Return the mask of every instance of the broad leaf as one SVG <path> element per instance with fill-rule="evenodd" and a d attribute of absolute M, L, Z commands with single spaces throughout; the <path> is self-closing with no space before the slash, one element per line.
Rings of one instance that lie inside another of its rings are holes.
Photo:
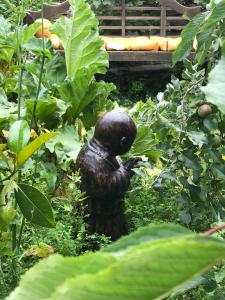
<path fill-rule="evenodd" d="M 36 22 L 37 23 L 30 24 L 32 25 L 26 26 L 26 25 L 22 27 L 22 34 L 21 45 L 23 45 L 28 42 L 30 38 L 34 36 L 34 34 L 38 31 L 41 26 L 41 24 Z"/>
<path fill-rule="evenodd" d="M 99 36 L 98 29 L 97 30 L 98 22 L 96 18 L 89 5 L 82 0 L 69 0 L 72 8 L 72 15 L 70 18 L 62 17 L 54 24 L 51 30 L 58 35 L 62 42 L 64 49 L 67 69 L 67 73 L 68 77 L 74 77 L 78 71 L 84 68 L 91 70 L 92 76 L 96 73 L 105 73 L 106 69 L 108 65 L 108 54 L 103 50 L 101 48 L 103 41 Z"/>
<path fill-rule="evenodd" d="M 74 278 L 85 273 L 94 274 L 102 269 L 106 268 L 116 260 L 112 256 L 95 253 L 96 254 L 90 253 L 83 256 L 77 257 L 65 257 L 58 255 L 51 255 L 48 259 L 40 261 L 35 267 L 36 268 L 31 268 L 21 280 L 20 285 L 7 299 L 10 300 L 14 299 L 21 300 L 38 300 L 50 298 L 54 291 L 59 287 L 61 283 L 69 279 L 70 278 Z M 34 292 L 32 295 L 31 286 Z M 42 288 L 39 286 L 42 285 Z"/>
<path fill-rule="evenodd" d="M 148 126 L 143 125 L 138 127 L 137 132 L 137 136 L 132 147 L 131 153 L 135 156 L 140 156 L 144 155 L 154 161 L 162 155 L 161 151 L 155 149 L 155 145 L 157 144 L 157 141 L 154 134 L 149 126 Z"/>
<path fill-rule="evenodd" d="M 117 241 L 111 244 L 105 248 L 103 248 L 102 252 L 109 252 L 126 251 L 130 249 L 130 247 L 136 246 L 142 243 L 153 241 L 160 239 L 174 236 L 174 237 L 187 234 L 191 234 L 191 231 L 179 225 L 169 224 L 161 224 L 157 225 L 153 224 L 148 225 L 148 226 L 141 228 L 127 236 L 121 238 Z"/>
<path fill-rule="evenodd" d="M 197 37 L 198 46 L 197 50 L 196 59 L 198 63 L 198 64 L 202 64 L 204 61 L 212 44 L 214 27 L 212 27 L 200 32 Z"/>
<path fill-rule="evenodd" d="M 12 124 L 9 131 L 8 146 L 10 150 L 17 154 L 26 146 L 30 138 L 30 129 L 28 124 L 27 121 L 23 120 L 19 120 Z"/>
<path fill-rule="evenodd" d="M 7 61 L 5 62 L 10 63 L 12 59 L 15 49 L 15 47 L 8 45 L 0 45 L 0 60 Z"/>
<path fill-rule="evenodd" d="M 59 129 L 60 135 L 54 138 L 46 144 L 46 146 L 49 150 L 51 153 L 55 152 L 57 156 L 57 160 L 61 167 L 66 170 L 67 167 L 70 162 L 75 160 L 81 148 L 82 144 L 82 143 L 79 138 L 78 133 L 74 126 L 66 126 L 61 129 Z"/>
<path fill-rule="evenodd" d="M 48 97 L 47 99 L 38 99 L 37 102 L 35 114 L 36 120 L 38 120 L 41 122 L 46 122 L 51 115 L 56 112 L 57 104 L 56 99 L 52 97 Z M 28 119 L 31 119 L 34 102 L 32 99 L 28 99 L 27 101 L 26 99 L 26 114 Z"/>
<path fill-rule="evenodd" d="M 161 299 L 169 294 L 173 289 L 181 284 L 185 281 L 193 278 L 196 274 L 204 271 L 212 265 L 217 259 L 225 257 L 225 245 L 221 241 L 193 234 L 187 234 L 187 231 L 172 225 L 164 225 L 164 232 L 161 224 L 159 228 L 159 233 L 157 233 L 157 225 L 154 229 L 149 227 L 149 236 L 147 231 L 143 230 L 143 243 L 141 239 L 141 231 L 136 236 L 136 240 L 133 245 L 125 254 L 121 256 L 121 244 L 118 248 L 119 252 L 113 252 L 114 262 L 110 254 L 99 253 L 89 254 L 83 257 L 73 258 L 64 258 L 57 256 L 51 257 L 41 262 L 28 271 L 22 279 L 21 284 L 7 299 L 9 300 L 44 299 L 48 298 L 53 300 L 62 299 L 93 300 L 108 299 L 132 300 Z M 130 245 L 126 241 L 122 248 Z M 148 241 L 144 238 L 152 236 Z M 170 230 L 172 237 L 168 237 Z M 102 260 L 106 261 L 105 266 Z"/>
<path fill-rule="evenodd" d="M 201 29 L 202 32 L 207 30 L 213 27 L 221 20 L 225 18 L 225 1 L 223 0 L 219 3 L 217 4 L 204 24 Z"/>
<path fill-rule="evenodd" d="M 225 91 L 225 57 L 222 57 L 218 63 L 215 67 L 209 74 L 208 80 L 208 84 L 204 87 L 202 89 L 206 96 L 207 101 L 217 106 L 220 111 L 224 114 L 225 114 L 225 103 L 224 99 Z"/>
<path fill-rule="evenodd" d="M 46 133 L 38 137 L 33 141 L 25 147 L 18 153 L 17 162 L 18 166 L 22 166 L 27 160 L 27 159 L 31 157 L 33 153 L 37 151 L 40 147 L 50 139 L 59 134 L 57 133 L 59 132 L 48 132 L 50 133 Z"/>
<path fill-rule="evenodd" d="M 199 145 L 197 146 L 202 147 L 203 144 L 207 144 L 208 142 L 207 135 L 202 131 L 188 131 L 187 134 L 188 138 L 191 140 L 194 145 Z"/>
<path fill-rule="evenodd" d="M 59 299 L 74 299 L 79 300 L 90 299 L 95 300 L 106 299 L 108 300 L 116 298 L 122 300 L 132 300 L 161 299 L 170 293 L 172 289 L 193 276 L 198 272 L 203 271 L 213 263 L 217 258 L 225 256 L 224 251 L 225 247 L 224 244 L 212 241 L 203 238 L 195 239 L 176 238 L 168 240 L 164 239 L 153 242 L 150 245 L 144 244 L 131 249 L 123 258 L 106 269 L 94 275 L 85 275 L 69 280 L 54 293 L 50 299 L 58 300 Z"/>
<path fill-rule="evenodd" d="M 51 60 L 45 63 L 45 70 L 44 74 L 45 80 L 50 82 L 50 84 L 59 84 L 63 82 L 65 80 L 66 76 L 66 69 L 65 60 L 63 56 L 60 54 L 58 53 L 54 55 Z"/>
<path fill-rule="evenodd" d="M 18 204 L 21 210 L 21 211 L 26 219 L 35 224 L 45 227 L 54 227 L 55 223 L 52 208 L 47 198 L 37 189 L 32 186 L 25 184 L 18 184 L 18 188 L 15 192 L 15 197 Z"/>
<path fill-rule="evenodd" d="M 58 87 L 61 99 L 62 99 L 71 107 L 68 111 L 68 123 L 74 123 L 74 121 L 85 108 L 94 101 L 98 101 L 100 97 L 106 100 L 111 91 L 115 89 L 114 85 L 110 83 L 100 82 L 96 82 L 89 70 L 85 69 L 78 71 L 78 74 L 72 80 L 68 79 Z"/>
<path fill-rule="evenodd" d="M 196 16 L 186 25 L 181 34 L 182 40 L 177 49 L 174 51 L 173 56 L 173 64 L 174 66 L 177 62 L 182 60 L 188 56 L 193 48 L 193 45 L 194 39 L 200 27 L 203 23 L 205 19 L 205 15 L 202 13 L 203 14 L 199 14 Z"/>
<path fill-rule="evenodd" d="M 31 37 L 30 39 L 23 44 L 23 46 L 26 50 L 34 52 L 36 54 L 43 54 L 48 58 L 50 59 L 51 57 L 51 52 L 47 49 L 49 48 L 50 50 L 51 46 L 51 42 L 45 39 L 44 41 L 45 45 L 44 50 L 43 48 L 43 44 L 42 39 L 38 39 L 34 37 Z"/>

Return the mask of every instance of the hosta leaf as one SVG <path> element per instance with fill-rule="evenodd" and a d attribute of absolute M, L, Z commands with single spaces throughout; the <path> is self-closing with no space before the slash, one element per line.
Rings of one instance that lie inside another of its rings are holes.
<path fill-rule="evenodd" d="M 89 254 L 83 256 L 77 257 L 63 257 L 59 255 L 53 255 L 47 259 L 41 261 L 33 268 L 29 270 L 26 274 L 21 280 L 20 285 L 7 299 L 10 300 L 16 299 L 19 300 L 38 300 L 45 299 L 49 298 L 54 291 L 65 281 L 70 278 L 74 278 L 85 273 L 94 274 L 100 270 L 107 267 L 116 260 L 112 256 L 106 255 L 89 253 Z"/>
<path fill-rule="evenodd" d="M 26 146 L 30 138 L 30 129 L 28 124 L 27 121 L 23 120 L 19 120 L 12 124 L 9 131 L 8 145 L 9 149 L 17 154 Z"/>
<path fill-rule="evenodd" d="M 27 159 L 31 157 L 34 152 L 36 151 L 45 143 L 50 139 L 54 137 L 60 133 L 57 132 L 48 132 L 50 133 L 46 133 L 38 137 L 33 141 L 25 147 L 20 151 L 17 158 L 17 162 L 18 166 L 22 166 L 27 160 Z"/>
<path fill-rule="evenodd" d="M 32 186 L 25 184 L 18 184 L 18 188 L 15 192 L 15 197 L 21 211 L 26 219 L 35 224 L 45 227 L 54 227 L 55 223 L 52 208 L 47 198 L 37 189 Z"/>
<path fill-rule="evenodd" d="M 77 74 L 78 70 L 85 68 L 91 70 L 92 76 L 96 73 L 105 73 L 106 69 L 108 65 L 108 54 L 103 50 L 101 48 L 103 41 L 99 36 L 97 28 L 98 22 L 96 18 L 89 5 L 82 0 L 69 0 L 72 8 L 72 16 L 69 18 L 61 17 L 51 29 L 54 33 L 58 35 L 62 42 L 64 49 L 67 69 L 67 73 L 68 77 L 73 77 Z"/>
<path fill-rule="evenodd" d="M 208 84 L 204 87 L 202 89 L 206 96 L 207 101 L 217 106 L 220 111 L 224 114 L 225 114 L 225 103 L 224 99 L 225 89 L 225 57 L 222 57 L 218 63 L 214 68 L 209 74 L 208 80 Z"/>

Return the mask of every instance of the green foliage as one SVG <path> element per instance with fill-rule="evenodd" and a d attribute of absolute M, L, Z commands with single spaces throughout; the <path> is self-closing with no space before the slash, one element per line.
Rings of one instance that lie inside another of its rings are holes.
<path fill-rule="evenodd" d="M 60 135 L 57 136 L 48 142 L 46 146 L 48 150 L 52 153 L 56 153 L 58 163 L 62 168 L 63 170 L 67 170 L 72 161 L 74 161 L 74 158 L 77 157 L 83 143 L 82 142 L 79 137 L 78 132 L 74 127 L 75 126 L 71 126 L 67 125 L 68 126 L 65 126 L 61 129 L 59 129 Z"/>
<path fill-rule="evenodd" d="M 104 51 L 100 49 L 104 41 L 99 37 L 98 29 L 97 31 L 98 22 L 88 4 L 80 0 L 78 1 L 70 0 L 70 4 L 72 8 L 72 14 L 71 18 L 63 17 L 56 21 L 55 25 L 53 27 L 53 32 L 57 34 L 62 41 L 64 49 L 67 68 L 67 74 L 69 78 L 73 78 L 77 76 L 82 69 L 88 69 L 89 73 L 91 73 L 91 77 L 96 73 L 105 73 L 108 65 L 108 54 Z"/>
<path fill-rule="evenodd" d="M 21 150 L 25 147 L 30 139 L 30 131 L 29 126 L 27 122 L 23 120 L 19 120 L 12 124 L 12 125 L 10 128 L 9 134 L 8 145 L 9 149 L 14 152 L 18 155 Z"/>
<path fill-rule="evenodd" d="M 209 52 L 214 55 L 218 55 L 218 48 L 221 47 L 222 48 L 224 37 L 223 21 L 225 18 L 225 3 L 223 0 L 209 6 L 209 11 L 205 12 L 194 17 L 192 21 L 186 26 L 182 33 L 182 41 L 179 46 L 173 54 L 173 64 L 175 64 L 188 56 L 192 50 L 193 46 L 194 39 L 196 39 L 196 43 L 195 48 L 197 45 L 195 61 L 199 64 L 203 64 Z"/>
<path fill-rule="evenodd" d="M 26 218 L 26 219 L 35 224 L 37 224 L 44 227 L 54 227 L 55 223 L 54 219 L 53 214 L 52 208 L 47 198 L 37 189 L 29 185 L 25 184 L 18 184 L 18 188 L 15 192 L 15 197 L 18 204 L 21 210 L 21 211 Z"/>
<path fill-rule="evenodd" d="M 223 124 L 224 121 L 217 108 L 213 106 L 211 113 L 203 118 L 198 115 L 198 107 L 205 103 L 205 99 L 201 89 L 204 81 L 205 71 L 200 69 L 196 66 L 186 63 L 187 68 L 183 73 L 183 80 L 174 79 L 168 86 L 164 94 L 159 94 L 157 103 L 155 105 L 149 101 L 142 105 L 142 113 L 138 113 L 137 107 L 131 111 L 140 127 L 144 124 L 151 124 L 152 140 L 157 141 L 153 148 L 162 152 L 160 159 L 163 163 L 162 172 L 157 176 L 152 188 L 163 187 L 164 183 L 169 180 L 178 187 L 177 200 L 180 206 L 180 217 L 182 222 L 200 230 L 210 227 L 210 223 L 217 221 L 219 216 L 223 217 L 223 213 L 224 193 L 223 188 L 224 184 L 225 164 L 223 158 L 223 137 L 224 133 Z"/>
<path fill-rule="evenodd" d="M 111 92 L 115 89 L 115 86 L 111 83 L 100 82 L 96 82 L 89 70 L 84 69 L 72 80 L 68 79 L 58 87 L 59 92 L 60 96 L 69 106 L 67 118 L 67 122 L 70 124 L 74 123 L 74 120 L 79 116 L 81 112 L 84 112 L 85 108 L 92 103 L 98 101 L 98 99 L 104 99 L 106 103 L 107 98 Z"/>
<path fill-rule="evenodd" d="M 224 256 L 224 244 L 216 240 L 191 234 L 181 235 L 176 236 L 176 232 L 181 233 L 181 229 L 164 225 L 159 227 L 149 227 L 149 236 L 143 240 L 140 244 L 136 241 L 131 243 L 129 238 L 118 245 L 112 255 L 104 253 L 89 254 L 78 258 L 63 258 L 59 256 L 51 256 L 47 261 L 43 261 L 37 265 L 26 274 L 21 281 L 20 286 L 6 299 L 35 299 L 35 297 L 42 299 L 46 297 L 46 292 L 49 299 L 61 299 L 59 298 L 74 299 L 75 294 L 77 299 L 85 299 L 88 297 L 94 299 L 114 299 L 115 294 L 121 299 L 155 299 L 166 295 L 170 293 L 171 289 L 182 283 L 207 267 L 215 260 Z M 132 235 L 131 240 L 138 238 L 140 240 L 142 234 L 147 237 L 147 232 L 141 231 L 136 236 Z M 171 237 L 171 230 L 175 232 L 175 236 Z M 125 253 L 123 250 L 132 244 Z M 48 289 L 39 289 L 43 285 Z M 82 268 L 78 268 L 80 263 L 82 263 Z M 157 284 L 160 279 L 160 286 Z M 154 238 L 150 238 L 153 234 Z"/>
<path fill-rule="evenodd" d="M 63 17 L 56 21 L 55 25 L 53 27 L 53 32 L 57 34 L 60 38 L 64 47 L 67 70 L 67 77 L 66 81 L 58 86 L 58 90 L 61 98 L 68 104 L 67 115 L 67 121 L 69 124 L 73 124 L 75 120 L 88 106 L 94 102 L 98 102 L 99 97 L 102 99 L 103 109 L 106 104 L 107 98 L 109 95 L 115 88 L 113 84 L 102 82 L 96 82 L 94 75 L 97 74 L 104 74 L 108 65 L 108 53 L 101 48 L 103 41 L 99 36 L 97 28 L 98 22 L 88 4 L 81 0 L 77 1 L 70 1 L 72 9 L 72 14 L 71 18 L 67 18 Z M 89 123 L 89 127 L 94 125 Z"/>
<path fill-rule="evenodd" d="M 45 133 L 37 138 L 22 149 L 21 150 L 18 155 L 17 160 L 17 162 L 18 166 L 22 166 L 32 155 L 35 151 L 36 151 L 44 144 L 50 139 L 54 137 L 59 134 L 56 132 L 48 132 L 50 133 Z"/>
<path fill-rule="evenodd" d="M 183 60 L 185 58 L 189 55 L 193 48 L 194 39 L 200 27 L 204 21 L 205 17 L 206 16 L 202 13 L 195 16 L 184 29 L 181 34 L 182 41 L 179 45 L 175 52 L 173 54 L 173 63 L 174 65 L 179 61 Z"/>
<path fill-rule="evenodd" d="M 208 82 L 207 86 L 202 88 L 202 89 L 206 96 L 207 101 L 213 104 L 218 107 L 218 108 L 224 115 L 225 113 L 224 92 L 225 80 L 224 72 L 225 66 L 225 57 L 223 56 L 213 70 L 209 73 Z"/>

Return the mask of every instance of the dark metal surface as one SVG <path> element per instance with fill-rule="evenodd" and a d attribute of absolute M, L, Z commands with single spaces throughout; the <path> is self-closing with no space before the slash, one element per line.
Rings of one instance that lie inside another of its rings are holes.
<path fill-rule="evenodd" d="M 128 233 L 126 219 L 124 213 L 124 195 L 129 185 L 132 174 L 132 169 L 136 163 L 141 159 L 133 158 L 127 161 L 120 163 L 115 156 L 126 153 L 130 148 L 136 136 L 136 126 L 130 117 L 126 113 L 113 111 L 106 114 L 97 122 L 93 138 L 84 145 L 79 154 L 76 161 L 76 169 L 78 169 L 81 177 L 81 183 L 80 187 L 82 191 L 86 193 L 87 197 L 84 201 L 83 206 L 85 210 L 87 228 L 89 232 L 94 233 L 104 234 L 114 240 L 118 239 L 119 237 Z"/>

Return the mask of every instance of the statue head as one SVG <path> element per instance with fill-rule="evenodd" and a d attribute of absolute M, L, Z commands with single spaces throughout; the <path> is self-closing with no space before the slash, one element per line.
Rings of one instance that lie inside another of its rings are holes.
<path fill-rule="evenodd" d="M 95 127 L 94 138 L 114 156 L 123 154 L 129 151 L 134 140 L 136 136 L 137 132 L 135 124 L 131 118 L 125 113 L 116 111 L 112 111 L 107 113 L 102 117 L 98 121 Z"/>

